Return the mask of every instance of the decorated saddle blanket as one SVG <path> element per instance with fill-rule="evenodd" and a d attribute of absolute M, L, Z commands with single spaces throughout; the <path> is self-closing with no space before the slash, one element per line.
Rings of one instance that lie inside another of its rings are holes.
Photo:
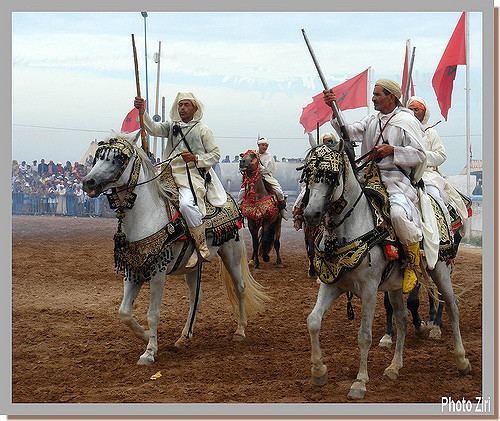
<path fill-rule="evenodd" d="M 398 260 L 400 246 L 390 221 L 390 207 L 389 196 L 382 182 L 378 165 L 368 165 L 361 181 L 364 186 L 364 190 L 371 207 L 375 228 L 369 232 L 356 239 L 346 242 L 328 234 L 325 230 L 323 234 L 324 240 L 321 235 L 316 239 L 314 265 L 321 281 L 328 284 L 336 282 L 344 273 L 357 267 L 368 253 L 371 248 L 378 244 L 382 244 L 388 260 Z M 446 220 L 443 212 L 433 198 L 432 203 L 437 218 L 440 236 L 439 259 L 446 261 L 455 256 L 456 252 L 450 232 L 446 224 Z"/>
<path fill-rule="evenodd" d="M 278 205 L 276 199 L 273 195 L 267 195 L 260 199 L 256 200 L 251 200 L 243 199 L 241 206 L 241 211 L 242 215 L 248 219 L 259 222 L 265 219 L 270 220 L 274 219 L 279 213 Z"/>
<path fill-rule="evenodd" d="M 164 202 L 169 216 L 169 221 L 162 229 L 148 237 L 140 240 L 131 242 L 126 239 L 125 235 L 121 232 L 115 233 L 115 246 L 114 250 L 115 266 L 118 270 L 123 271 L 129 280 L 138 281 L 148 281 L 157 272 L 163 270 L 173 260 L 172 243 L 184 240 L 184 244 L 173 270 L 177 269 L 178 264 L 186 252 L 188 244 L 189 230 L 184 219 L 178 210 L 178 192 L 173 179 L 162 175 L 163 187 L 169 199 Z M 238 230 L 243 226 L 243 219 L 238 206 L 232 196 L 227 193 L 227 202 L 221 207 L 215 207 L 207 201 L 206 206 L 207 214 L 205 218 L 207 243 L 211 239 L 211 246 L 219 246 L 233 238 L 239 240 Z"/>

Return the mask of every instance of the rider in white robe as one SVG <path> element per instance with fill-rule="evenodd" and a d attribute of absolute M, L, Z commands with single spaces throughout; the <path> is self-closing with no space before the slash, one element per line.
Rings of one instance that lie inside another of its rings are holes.
<path fill-rule="evenodd" d="M 430 117 L 430 112 L 425 101 L 421 98 L 415 96 L 408 98 L 407 107 L 413 111 L 417 119 L 421 121 L 422 129 L 424 133 L 423 138 L 426 151 L 427 161 L 427 166 L 422 178 L 426 186 L 426 190 L 435 198 L 443 209 L 449 223 L 449 214 L 445 204 L 451 203 L 463 221 L 468 218 L 468 213 L 464 201 L 458 192 L 440 173 L 438 168 L 447 158 L 445 147 L 434 127 L 427 124 Z"/>
<path fill-rule="evenodd" d="M 167 141 L 163 154 L 163 160 L 175 157 L 170 163 L 174 180 L 179 190 L 179 203 L 180 211 L 186 221 L 195 242 L 197 249 L 204 260 L 208 260 L 210 255 L 205 236 L 205 225 L 202 219 L 206 215 L 205 198 L 214 206 L 222 206 L 227 200 L 226 193 L 212 166 L 218 162 L 220 158 L 219 148 L 215 141 L 212 131 L 201 120 L 203 116 L 203 104 L 191 93 L 185 93 L 179 92 L 174 100 L 170 114 L 171 121 L 158 123 L 153 121 L 151 117 L 144 111 L 144 99 L 136 97 L 134 106 L 144 113 L 144 123 L 146 131 L 153 136 L 166 137 Z M 196 264 L 197 256 L 194 252 L 186 267 L 191 267 Z"/>
<path fill-rule="evenodd" d="M 426 158 L 420 125 L 411 111 L 403 107 L 400 102 L 401 90 L 396 82 L 385 79 L 380 79 L 375 84 L 372 100 L 376 110 L 380 112 L 376 115 L 370 115 L 355 123 L 347 125 L 347 131 L 352 141 L 361 142 L 361 156 L 373 150 L 377 159 L 381 174 L 382 180 L 388 192 L 391 206 L 391 220 L 396 234 L 404 249 L 408 264 L 404 271 L 403 290 L 406 293 L 412 290 L 417 281 L 416 270 L 418 270 L 420 259 L 420 250 L 419 243 L 423 238 L 422 225 L 418 208 L 419 202 L 419 194 L 413 184 L 419 181 L 425 168 Z M 329 91 L 325 91 L 324 96 L 325 102 L 330 106 L 336 95 Z M 332 124 L 335 129 L 340 132 L 336 119 L 332 119 Z"/>

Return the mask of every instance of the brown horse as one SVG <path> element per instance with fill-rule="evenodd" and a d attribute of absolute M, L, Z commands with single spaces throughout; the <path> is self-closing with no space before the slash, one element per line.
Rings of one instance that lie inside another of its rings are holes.
<path fill-rule="evenodd" d="M 276 252 L 276 265 L 281 266 L 282 262 L 280 255 L 280 245 L 281 223 L 282 218 L 279 211 L 277 200 L 273 194 L 266 189 L 265 182 L 261 173 L 259 160 L 257 154 L 254 150 L 248 150 L 240 155 L 239 169 L 243 176 L 242 190 L 243 194 L 243 198 L 241 204 L 241 211 L 243 216 L 247 218 L 249 231 L 251 232 L 253 249 L 252 260 L 255 268 L 259 268 L 259 253 L 265 262 L 269 262 L 270 259 L 269 254 L 273 246 Z"/>

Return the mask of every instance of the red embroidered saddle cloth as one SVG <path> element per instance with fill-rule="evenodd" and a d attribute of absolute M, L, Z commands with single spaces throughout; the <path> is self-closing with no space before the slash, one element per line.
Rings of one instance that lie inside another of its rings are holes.
<path fill-rule="evenodd" d="M 251 200 L 247 198 L 244 198 L 241 207 L 241 211 L 242 215 L 248 219 L 255 221 L 260 221 L 264 219 L 273 219 L 278 215 L 279 211 L 277 203 L 275 197 L 271 195 L 268 195 L 258 200 Z"/>

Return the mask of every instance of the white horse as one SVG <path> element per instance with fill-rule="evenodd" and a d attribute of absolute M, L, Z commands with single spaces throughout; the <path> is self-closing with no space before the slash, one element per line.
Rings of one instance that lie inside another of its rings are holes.
<path fill-rule="evenodd" d="M 360 350 L 360 364 L 357 377 L 352 384 L 348 395 L 349 399 L 363 399 L 366 392 L 366 384 L 369 380 L 367 363 L 368 353 L 372 340 L 372 326 L 375 310 L 378 290 L 387 291 L 394 310 L 397 330 L 397 339 L 395 351 L 391 364 L 385 369 L 384 374 L 392 379 L 396 379 L 403 364 L 403 351 L 406 332 L 406 309 L 403 302 L 402 285 L 402 270 L 401 263 L 397 262 L 388 273 L 384 273 L 390 266 L 381 245 L 375 245 L 362 259 L 359 265 L 341 274 L 335 283 L 321 283 L 314 308 L 307 318 L 307 323 L 311 342 L 312 382 L 318 386 L 327 383 L 327 368 L 322 359 L 319 336 L 323 316 L 337 297 L 347 290 L 361 298 L 362 308 L 361 322 L 358 335 L 358 343 Z M 309 225 L 318 225 L 325 215 L 329 218 L 327 222 L 333 231 L 335 237 L 344 245 L 374 229 L 375 225 L 370 205 L 360 182 L 355 175 L 344 149 L 344 145 L 342 141 L 334 145 L 324 145 L 314 148 L 307 156 L 303 176 L 309 187 L 309 200 L 303 216 Z M 454 356 L 459 372 L 464 375 L 471 371 L 471 365 L 465 354 L 459 327 L 459 312 L 451 282 L 451 268 L 443 261 L 438 261 L 434 270 L 428 272 L 442 294 L 451 322 L 455 344 Z M 324 246 L 325 236 L 319 248 Z"/>
<path fill-rule="evenodd" d="M 135 145 L 137 137 L 127 134 L 117 133 L 99 144 L 92 169 L 83 180 L 84 191 L 91 197 L 96 197 L 102 193 L 110 190 L 115 192 L 115 199 L 119 205 L 117 216 L 119 216 L 118 243 L 115 236 L 115 263 L 117 254 L 117 247 L 125 241 L 129 246 L 140 245 L 137 249 L 153 250 L 140 268 L 125 268 L 123 299 L 119 308 L 119 315 L 122 321 L 131 328 L 135 335 L 147 342 L 146 350 L 140 357 L 137 364 L 148 365 L 153 363 L 158 350 L 157 330 L 160 317 L 160 309 L 166 276 L 172 274 L 184 274 L 189 290 L 190 303 L 188 317 L 180 337 L 174 344 L 178 347 L 185 345 L 192 336 L 194 323 L 201 293 L 198 277 L 201 273 L 201 266 L 186 269 L 185 264 L 195 249 L 192 240 L 179 238 L 167 245 L 164 239 L 168 231 L 174 231 L 166 207 L 168 200 L 168 194 L 155 176 L 153 166 L 144 151 Z M 264 303 L 269 299 L 262 286 L 254 280 L 248 268 L 245 244 L 237 235 L 218 247 L 211 246 L 210 237 L 208 242 L 211 254 L 218 253 L 221 259 L 220 266 L 220 277 L 224 282 L 238 324 L 233 336 L 233 340 L 244 340 L 247 318 L 263 308 Z M 149 328 L 145 330 L 133 316 L 133 305 L 145 280 L 150 282 L 150 297 L 147 318 Z M 141 259 L 140 250 L 138 255 L 127 255 L 131 259 Z M 130 246 L 127 252 L 132 253 Z"/>

